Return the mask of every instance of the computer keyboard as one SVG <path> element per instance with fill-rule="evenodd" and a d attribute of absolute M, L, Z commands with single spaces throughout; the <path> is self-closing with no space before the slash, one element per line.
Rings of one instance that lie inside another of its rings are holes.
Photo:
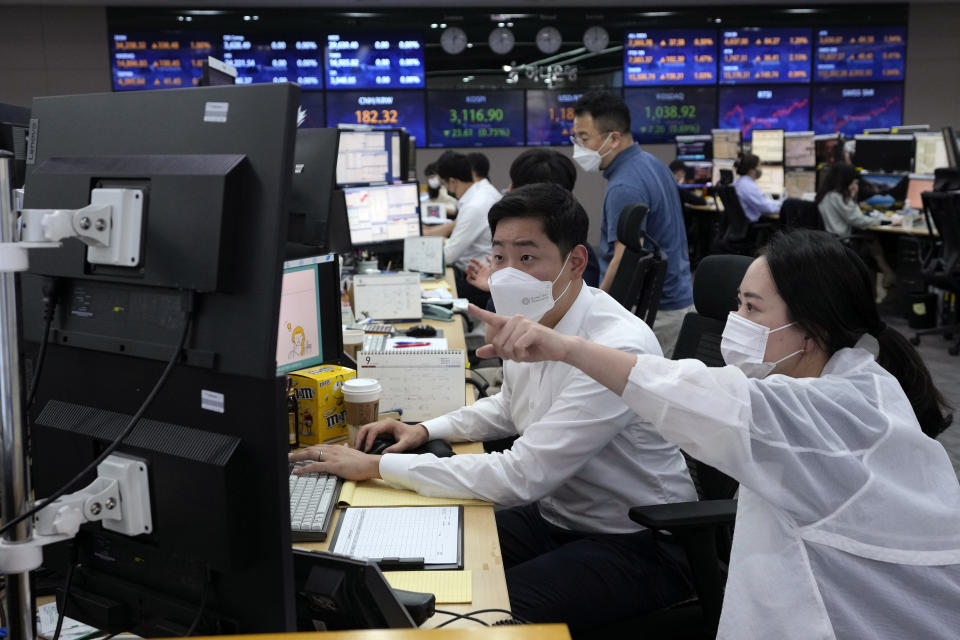
<path fill-rule="evenodd" d="M 304 475 L 294 475 L 293 470 L 311 463 L 308 461 L 290 464 L 289 486 L 292 542 L 325 541 L 329 529 L 333 513 L 336 508 L 342 484 L 341 478 L 330 474 L 320 473 L 311 473 Z"/>
<path fill-rule="evenodd" d="M 371 352 L 376 351 L 381 351 L 385 350 L 387 339 L 391 336 L 381 333 L 365 333 L 363 340 L 361 351 Z"/>

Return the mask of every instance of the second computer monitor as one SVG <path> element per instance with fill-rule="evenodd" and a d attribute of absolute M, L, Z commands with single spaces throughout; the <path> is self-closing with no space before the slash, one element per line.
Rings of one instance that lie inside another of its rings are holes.
<path fill-rule="evenodd" d="M 904 208 L 919 209 L 923 207 L 921 194 L 925 191 L 932 191 L 934 188 L 934 181 L 931 175 L 925 175 L 911 174 L 909 177 L 909 182 L 906 200 L 909 201 L 909 208 L 905 200 Z"/>
<path fill-rule="evenodd" d="M 791 132 L 785 134 L 784 143 L 784 163 L 785 167 L 808 168 L 816 167 L 815 147 L 815 138 L 813 130 L 804 132 Z"/>
<path fill-rule="evenodd" d="M 758 129 L 753 132 L 752 145 L 752 153 L 759 157 L 761 163 L 767 164 L 768 163 L 779 164 L 784 162 L 784 131 L 781 129 Z"/>
<path fill-rule="evenodd" d="M 735 160 L 740 152 L 741 138 L 741 133 L 740 129 L 714 129 L 712 132 L 712 137 L 713 155 L 714 159 L 724 159 Z"/>
<path fill-rule="evenodd" d="M 277 373 L 281 374 L 326 363 L 338 363 L 342 350 L 342 338 L 340 330 L 340 307 L 339 264 L 335 253 L 287 260 L 283 269 L 277 349 Z"/>
<path fill-rule="evenodd" d="M 390 243 L 402 243 L 403 238 L 421 235 L 421 228 L 419 208 L 419 193 L 417 183 L 410 183 L 344 188 L 344 193 L 351 240 L 354 247 L 369 247 L 373 248 Z"/>
<path fill-rule="evenodd" d="M 856 136 L 855 161 L 856 165 L 868 171 L 911 171 L 914 148 L 914 135 L 875 134 Z"/>
<path fill-rule="evenodd" d="M 765 193 L 769 195 L 781 195 L 784 190 L 784 169 L 780 166 L 768 166 L 761 166 L 762 171 L 760 176 L 756 180 L 757 186 Z"/>

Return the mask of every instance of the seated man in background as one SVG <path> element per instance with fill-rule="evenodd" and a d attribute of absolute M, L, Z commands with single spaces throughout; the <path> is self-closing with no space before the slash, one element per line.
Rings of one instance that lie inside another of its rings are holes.
<path fill-rule="evenodd" d="M 471 166 L 474 182 L 485 191 L 498 198 L 502 194 L 489 180 L 489 174 L 490 162 L 486 155 L 480 152 L 472 152 L 466 154 Z"/>
<path fill-rule="evenodd" d="M 303 472 L 321 471 L 356 480 L 381 477 L 392 485 L 432 496 L 483 499 L 512 508 L 498 511 L 496 516 L 512 611 L 534 622 L 564 622 L 581 628 L 634 615 L 675 602 L 689 595 L 688 566 L 679 545 L 633 523 L 626 513 L 631 506 L 697 499 L 682 454 L 637 418 L 617 395 L 564 363 L 527 364 L 505 362 L 502 392 L 436 419 L 412 426 L 388 418 L 360 428 L 356 450 L 334 445 L 317 445 L 292 455 L 291 460 L 323 460 L 303 468 Z M 489 219 L 495 248 L 491 290 L 500 313 L 522 314 L 560 332 L 635 353 L 662 353 L 650 328 L 602 291 L 584 286 L 582 276 L 587 260 L 584 244 L 588 223 L 586 212 L 567 190 L 552 184 L 533 184 L 512 191 L 491 208 Z M 510 450 L 500 453 L 443 457 L 401 454 L 435 437 L 451 441 L 477 441 L 504 437 L 520 434 Z M 397 440 L 381 457 L 361 452 L 383 433 Z"/>
<path fill-rule="evenodd" d="M 448 150 L 437 160 L 437 170 L 442 184 L 450 195 L 458 199 L 458 214 L 444 248 L 445 260 L 448 265 L 453 265 L 458 294 L 478 306 L 485 307 L 490 294 L 473 286 L 467 280 L 465 271 L 471 258 L 482 259 L 491 252 L 491 236 L 487 218 L 490 208 L 500 197 L 499 193 L 486 189 L 474 182 L 470 164 L 465 155 Z"/>
<path fill-rule="evenodd" d="M 751 153 L 740 154 L 735 163 L 735 167 L 738 177 L 734 184 L 736 193 L 747 220 L 751 222 L 756 222 L 765 214 L 779 213 L 783 200 L 773 200 L 762 191 L 755 181 L 763 175 L 759 157 Z"/>
<path fill-rule="evenodd" d="M 559 152 L 547 149 L 530 149 L 520 154 L 511 164 L 509 171 L 511 182 L 509 190 L 536 183 L 551 183 L 559 185 L 572 193 L 576 182 L 576 168 L 570 158 Z M 485 260 L 471 259 L 466 271 L 468 282 L 479 289 L 489 291 L 488 281 L 492 264 L 491 257 Z M 599 264 L 596 254 L 589 243 L 584 242 L 588 255 L 587 267 L 582 277 L 588 286 L 595 287 L 599 286 Z"/>

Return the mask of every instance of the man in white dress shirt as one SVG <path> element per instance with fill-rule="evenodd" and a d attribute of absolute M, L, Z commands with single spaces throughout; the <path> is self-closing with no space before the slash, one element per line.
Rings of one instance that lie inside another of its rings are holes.
<path fill-rule="evenodd" d="M 498 199 L 502 194 L 489 180 L 489 174 L 490 164 L 489 160 L 485 154 L 480 152 L 472 152 L 465 155 L 470 163 L 474 182 Z"/>
<path fill-rule="evenodd" d="M 357 450 L 323 444 L 293 455 L 292 460 L 322 460 L 303 469 L 333 473 L 350 480 L 381 477 L 393 486 L 411 489 L 425 495 L 484 499 L 511 508 L 497 511 L 497 524 L 512 610 L 521 617 L 535 622 L 565 622 L 579 628 L 627 617 L 677 601 L 689 595 L 688 568 L 679 547 L 630 521 L 629 507 L 697 499 L 680 449 L 661 438 L 614 394 L 573 367 L 557 362 L 528 364 L 505 361 L 502 392 L 444 416 L 414 426 L 387 419 L 363 427 L 357 437 Z M 558 185 L 539 183 L 513 190 L 491 208 L 489 219 L 493 235 L 493 272 L 489 280 L 498 312 L 523 314 L 559 331 L 637 354 L 662 354 L 651 329 L 605 293 L 583 284 L 588 217 L 573 195 Z M 452 441 L 478 441 L 518 434 L 518 438 L 507 452 L 447 457 L 399 453 L 436 438 Z M 381 456 L 362 453 L 378 435 L 389 434 L 397 441 Z"/>
<path fill-rule="evenodd" d="M 447 151 L 437 161 L 438 176 L 448 193 L 458 199 L 458 214 L 444 248 L 446 264 L 453 265 L 458 293 L 478 306 L 485 307 L 489 297 L 488 293 L 476 288 L 467 281 L 465 272 L 471 258 L 482 261 L 491 252 L 491 232 L 486 219 L 491 206 L 500 199 L 500 194 L 491 186 L 488 190 L 474 181 L 470 162 L 464 154 Z"/>

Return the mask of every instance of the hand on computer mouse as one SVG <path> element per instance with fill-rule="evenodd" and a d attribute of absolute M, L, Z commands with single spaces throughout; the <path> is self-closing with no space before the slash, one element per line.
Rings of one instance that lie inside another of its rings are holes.
<path fill-rule="evenodd" d="M 382 449 L 382 453 L 397 453 L 419 447 L 430 438 L 424 425 L 409 425 L 391 418 L 385 418 L 376 422 L 362 426 L 357 433 L 356 440 L 356 446 L 359 451 L 369 452 L 378 437 L 391 437 L 396 443 Z"/>

